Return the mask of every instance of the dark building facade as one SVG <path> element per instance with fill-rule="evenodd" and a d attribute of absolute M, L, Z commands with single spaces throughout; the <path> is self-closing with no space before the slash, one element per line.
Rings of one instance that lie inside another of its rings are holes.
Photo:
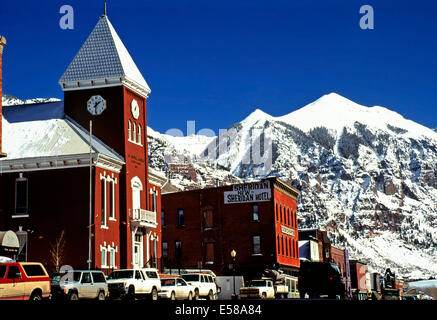
<path fill-rule="evenodd" d="M 256 182 L 164 194 L 162 196 L 162 206 L 161 219 L 163 239 L 162 245 L 163 263 L 166 268 L 199 269 L 210 269 L 218 275 L 230 275 L 234 272 L 253 278 L 258 277 L 265 268 L 280 269 L 289 274 L 296 274 L 299 267 L 297 209 L 296 202 L 299 192 L 278 178 L 273 177 Z M 236 253 L 235 257 L 230 256 L 232 251 Z"/>

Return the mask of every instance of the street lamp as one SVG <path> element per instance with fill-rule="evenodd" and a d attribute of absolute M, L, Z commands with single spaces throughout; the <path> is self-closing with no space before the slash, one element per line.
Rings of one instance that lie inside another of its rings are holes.
<path fill-rule="evenodd" d="M 232 265 L 233 269 L 233 286 L 234 292 L 232 298 L 232 299 L 236 299 L 237 297 L 236 293 L 235 278 L 235 260 L 237 253 L 235 250 L 232 250 L 230 254 L 231 254 L 232 259 L 233 263 Z"/>

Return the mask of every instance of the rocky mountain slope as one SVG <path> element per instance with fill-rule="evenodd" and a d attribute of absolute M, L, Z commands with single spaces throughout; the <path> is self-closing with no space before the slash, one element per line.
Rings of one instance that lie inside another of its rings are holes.
<path fill-rule="evenodd" d="M 151 156 L 151 165 L 157 169 L 165 167 L 167 175 L 181 187 L 203 187 L 209 181 L 226 176 L 225 181 L 249 180 L 271 175 L 279 176 L 301 190 L 299 202 L 299 228 L 321 227 L 328 230 L 331 238 L 337 246 L 349 249 L 351 256 L 368 262 L 372 269 L 381 272 L 390 267 L 406 278 L 421 278 L 437 274 L 437 133 L 383 107 L 367 107 L 359 105 L 333 92 L 296 111 L 281 117 L 273 117 L 257 109 L 245 119 L 230 127 L 227 134 L 197 142 L 195 149 L 190 146 L 189 140 L 203 139 L 199 136 L 180 138 L 176 141 L 154 132 L 149 135 L 149 142 L 154 152 Z M 171 168 L 179 163 L 194 167 L 191 177 Z M 172 149 L 175 157 L 165 159 L 164 149 Z"/>
<path fill-rule="evenodd" d="M 273 117 L 258 109 L 243 120 L 232 125 L 225 134 L 215 137 L 195 135 L 187 137 L 175 137 L 157 132 L 148 127 L 148 138 L 151 167 L 165 173 L 172 183 L 182 189 L 188 189 L 253 180 L 272 175 L 279 176 L 301 190 L 298 206 L 300 228 L 320 227 L 329 231 L 330 238 L 337 246 L 348 249 L 352 257 L 366 261 L 373 270 L 383 272 L 388 266 L 406 278 L 426 278 L 437 275 L 437 132 L 405 119 L 400 115 L 382 107 L 364 107 L 334 93 L 322 97 L 316 101 L 296 111 L 281 117 Z M 3 96 L 3 105 L 57 101 L 58 99 L 35 99 L 23 100 L 10 96 Z"/>

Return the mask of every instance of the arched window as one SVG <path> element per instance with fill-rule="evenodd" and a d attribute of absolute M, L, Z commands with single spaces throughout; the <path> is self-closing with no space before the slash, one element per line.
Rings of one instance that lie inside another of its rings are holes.
<path fill-rule="evenodd" d="M 133 142 L 136 142 L 136 126 L 135 122 L 133 122 L 133 126 L 132 131 L 133 134 L 132 139 Z"/>
<path fill-rule="evenodd" d="M 142 184 L 140 179 L 137 176 L 131 179 L 132 197 L 132 208 L 134 212 L 135 215 L 137 210 L 141 208 L 141 192 L 143 188 Z"/>
<path fill-rule="evenodd" d="M 132 141 L 132 123 L 130 119 L 128 122 L 128 140 L 131 141 Z"/>
<path fill-rule="evenodd" d="M 138 124 L 138 143 L 141 144 L 142 144 L 141 128 L 141 126 L 142 125 Z"/>

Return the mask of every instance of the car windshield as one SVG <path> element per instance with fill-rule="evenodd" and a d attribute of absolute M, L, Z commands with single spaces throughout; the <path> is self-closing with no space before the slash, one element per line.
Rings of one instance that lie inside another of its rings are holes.
<path fill-rule="evenodd" d="M 59 283 L 61 276 L 59 273 L 57 273 L 53 275 L 51 279 L 52 283 Z"/>
<path fill-rule="evenodd" d="M 199 280 L 199 275 L 193 274 L 185 274 L 187 275 L 182 275 L 182 277 L 185 281 L 190 282 L 198 282 Z"/>
<path fill-rule="evenodd" d="M 175 279 L 165 279 L 161 280 L 161 285 L 164 286 L 175 286 Z"/>
<path fill-rule="evenodd" d="M 249 283 L 249 287 L 261 287 L 266 286 L 266 282 L 263 280 L 254 280 Z"/>
<path fill-rule="evenodd" d="M 336 272 L 340 274 L 341 273 L 339 267 L 337 265 L 333 264 L 331 264 L 332 267 Z"/>
<path fill-rule="evenodd" d="M 61 280 L 66 282 L 70 281 L 77 282 L 79 281 L 81 276 L 81 272 L 77 271 L 69 272 L 68 271 L 64 273 L 57 273 L 52 276 L 52 283 L 59 283 Z"/>
<path fill-rule="evenodd" d="M 134 272 L 131 270 L 124 270 L 120 271 L 113 271 L 108 278 L 109 279 L 126 279 L 133 278 Z"/>

